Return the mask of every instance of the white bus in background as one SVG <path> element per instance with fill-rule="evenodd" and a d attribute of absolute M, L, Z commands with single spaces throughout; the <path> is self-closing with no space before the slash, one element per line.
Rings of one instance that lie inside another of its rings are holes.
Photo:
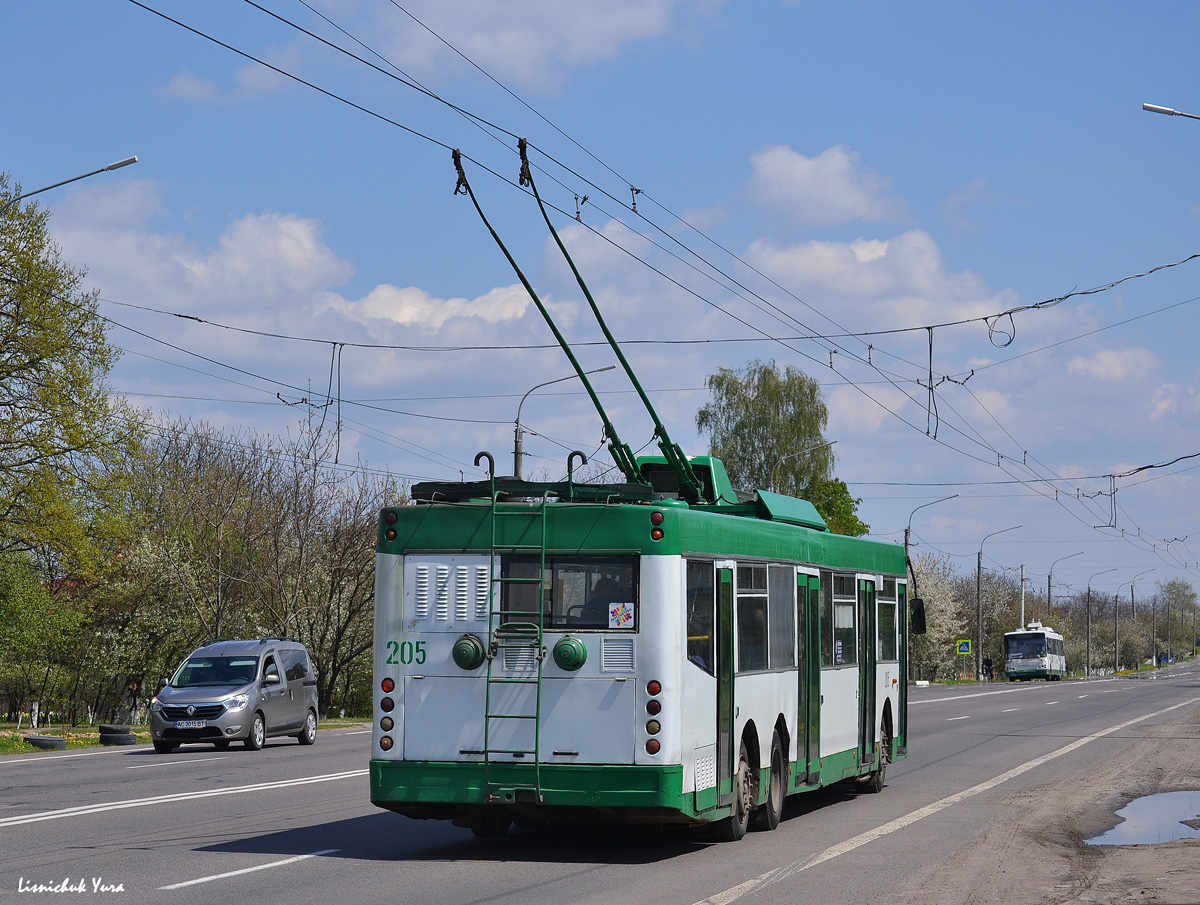
<path fill-rule="evenodd" d="M 1063 636 L 1052 629 L 1044 626 L 1039 622 L 1032 622 L 1023 630 L 1005 633 L 1004 640 L 1005 672 L 1009 681 L 1038 678 L 1048 680 L 1061 680 L 1066 674 L 1065 646 Z"/>

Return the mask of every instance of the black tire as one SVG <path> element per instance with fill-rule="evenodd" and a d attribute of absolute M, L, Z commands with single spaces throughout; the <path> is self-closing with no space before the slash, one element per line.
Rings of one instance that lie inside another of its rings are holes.
<path fill-rule="evenodd" d="M 153 744 L 155 752 L 159 754 L 171 754 L 175 749 L 176 745 L 170 742 L 155 740 Z"/>
<path fill-rule="evenodd" d="M 100 744 L 107 746 L 127 746 L 136 744 L 137 739 L 135 734 L 131 732 L 127 732 L 122 734 L 112 733 L 100 735 Z"/>
<path fill-rule="evenodd" d="M 244 742 L 245 749 L 256 751 L 261 749 L 265 742 L 265 721 L 261 712 L 255 712 L 252 721 L 249 733 Z"/>
<path fill-rule="evenodd" d="M 489 839 L 504 837 L 508 832 L 511 825 L 511 820 L 507 815 L 499 816 L 489 816 L 483 818 L 478 825 L 471 827 L 472 832 L 476 837 Z"/>
<path fill-rule="evenodd" d="M 227 750 L 230 746 L 230 740 L 226 739 L 222 739 L 214 742 L 214 745 L 217 750 Z"/>
<path fill-rule="evenodd" d="M 23 737 L 23 741 L 34 747 L 45 750 L 64 750 L 66 747 L 66 738 L 62 736 L 52 736 L 28 735 Z"/>
<path fill-rule="evenodd" d="M 752 820 L 753 828 L 758 831 L 773 831 L 778 825 L 782 816 L 786 791 L 785 786 L 786 761 L 778 731 L 773 733 L 770 764 L 770 777 L 766 800 L 754 812 Z"/>
<path fill-rule="evenodd" d="M 740 745 L 738 767 L 733 779 L 734 793 L 733 813 L 717 823 L 714 830 L 715 837 L 720 841 L 738 842 L 745 836 L 755 803 L 755 783 L 749 764 L 746 746 L 744 742 Z"/>
<path fill-rule="evenodd" d="M 130 730 L 127 725 L 115 724 L 99 724 L 99 732 L 101 736 L 108 735 L 121 735 L 128 734 Z"/>
<path fill-rule="evenodd" d="M 301 745 L 311 745 L 315 743 L 317 731 L 317 719 L 315 713 L 309 709 L 306 716 L 304 728 L 296 737 Z"/>
<path fill-rule="evenodd" d="M 864 784 L 865 790 L 871 793 L 878 793 L 882 791 L 885 785 L 886 768 L 891 759 L 891 739 L 890 732 L 886 723 L 881 728 L 878 753 L 879 768 L 871 773 Z"/>

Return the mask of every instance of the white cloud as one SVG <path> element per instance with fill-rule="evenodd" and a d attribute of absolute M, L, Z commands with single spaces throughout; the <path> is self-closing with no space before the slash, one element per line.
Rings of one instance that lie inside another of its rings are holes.
<path fill-rule="evenodd" d="M 994 313 L 1017 304 L 1013 293 L 991 291 L 981 276 L 970 271 L 952 272 L 946 269 L 940 250 L 928 232 L 913 229 L 887 240 L 859 239 L 850 242 L 814 241 L 784 247 L 764 238 L 752 243 L 746 254 L 750 263 L 793 292 L 821 306 L 835 299 L 840 306 L 839 319 L 845 314 L 845 304 L 853 300 L 869 306 L 874 328 L 921 325 Z"/>
<path fill-rule="evenodd" d="M 148 224 L 161 208 L 161 191 L 155 182 L 126 181 L 114 186 L 88 188 L 58 208 L 51 228 L 67 259 L 88 269 L 90 281 L 113 299 L 154 296 L 158 305 L 192 313 L 235 312 L 246 317 L 275 319 L 282 310 L 292 317 L 299 306 L 310 305 L 318 293 L 344 282 L 353 275 L 353 266 L 333 252 L 324 242 L 318 220 L 270 211 L 245 215 L 227 225 L 214 246 L 201 247 L 181 235 L 157 233 Z"/>
<path fill-rule="evenodd" d="M 872 388 L 869 396 L 851 386 L 838 386 L 828 393 L 827 405 L 829 416 L 827 435 L 831 437 L 852 436 L 860 438 L 879 432 L 887 421 L 892 420 L 893 413 L 899 414 L 911 401 L 900 389 L 885 387 Z"/>
<path fill-rule="evenodd" d="M 323 299 L 324 305 L 360 323 L 370 325 L 372 321 L 382 321 L 434 330 L 441 328 L 450 318 L 477 318 L 489 324 L 521 318 L 530 302 L 528 294 L 520 284 L 495 288 L 484 295 L 472 300 L 463 298 L 439 299 L 416 287 L 397 287 L 385 284 L 377 287 L 360 300 L 349 301 L 334 293 L 326 294 Z"/>
<path fill-rule="evenodd" d="M 215 85 L 211 82 L 197 76 L 185 68 L 171 79 L 165 87 L 158 92 L 160 96 L 196 101 L 207 101 L 214 100 L 218 97 L 219 93 Z"/>
<path fill-rule="evenodd" d="M 1078 375 L 1112 383 L 1146 379 L 1158 365 L 1158 357 L 1150 350 L 1139 348 L 1101 350 L 1088 356 L 1076 356 L 1069 360 L 1067 368 L 1069 374 Z"/>
<path fill-rule="evenodd" d="M 564 71 L 615 57 L 626 43 L 665 35 L 675 19 L 676 0 L 596 0 L 592 2 L 563 3 L 558 0 L 527 0 L 521 3 L 496 3 L 491 0 L 466 0 L 452 4 L 429 0 L 405 4 L 407 9 L 438 36 L 397 10 L 384 8 L 372 27 L 385 38 L 384 56 L 401 63 L 407 72 L 424 77 L 452 74 L 476 74 L 474 68 L 446 44 L 452 46 L 497 79 L 544 91 L 552 89 L 564 78 Z"/>
<path fill-rule="evenodd" d="M 856 222 L 905 222 L 908 218 L 904 202 L 888 194 L 890 183 L 873 170 L 861 164 L 858 153 L 839 145 L 830 148 L 813 158 L 806 157 L 786 146 L 766 146 L 751 157 L 753 171 L 748 190 L 752 200 L 763 207 L 781 213 L 794 222 L 817 225 Z"/>

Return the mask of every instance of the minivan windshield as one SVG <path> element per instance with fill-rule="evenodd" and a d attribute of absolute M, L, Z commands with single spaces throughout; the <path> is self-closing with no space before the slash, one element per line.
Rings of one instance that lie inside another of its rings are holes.
<path fill-rule="evenodd" d="M 257 675 L 258 657 L 194 657 L 187 660 L 179 669 L 169 684 L 175 688 L 181 688 L 242 685 L 252 682 Z"/>

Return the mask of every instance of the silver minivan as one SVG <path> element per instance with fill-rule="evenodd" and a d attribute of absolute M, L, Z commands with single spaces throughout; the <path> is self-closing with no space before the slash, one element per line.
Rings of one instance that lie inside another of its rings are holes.
<path fill-rule="evenodd" d="M 248 749 L 259 750 L 269 736 L 294 736 L 304 746 L 315 742 L 317 726 L 317 677 L 306 648 L 298 642 L 279 638 L 265 638 L 258 640 L 226 640 L 210 643 L 194 651 L 169 679 L 163 679 L 150 705 L 151 734 L 156 753 L 169 753 L 184 743 L 209 743 L 224 749 L 234 740 L 241 740 Z"/>

